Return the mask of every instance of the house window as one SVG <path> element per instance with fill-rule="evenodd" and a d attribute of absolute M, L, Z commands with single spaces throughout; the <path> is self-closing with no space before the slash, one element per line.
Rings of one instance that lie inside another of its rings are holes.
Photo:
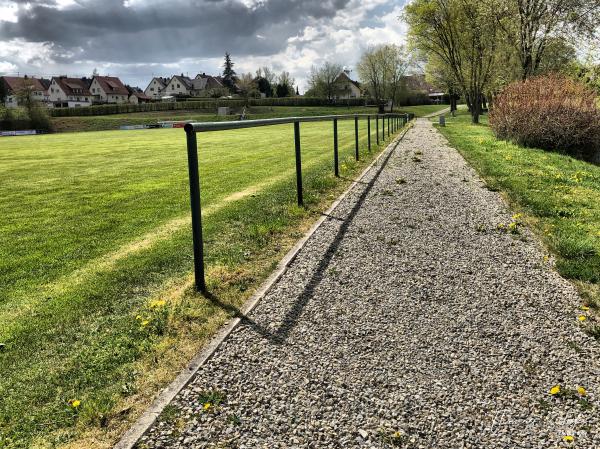
<path fill-rule="evenodd" d="M 180 84 L 177 84 L 177 88 L 180 88 Z"/>
<path fill-rule="evenodd" d="M 154 89 L 155 88 L 150 88 L 150 92 L 151 90 L 153 93 Z"/>

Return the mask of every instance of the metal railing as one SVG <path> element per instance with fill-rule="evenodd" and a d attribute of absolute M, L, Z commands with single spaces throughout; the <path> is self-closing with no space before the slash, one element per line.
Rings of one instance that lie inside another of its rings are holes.
<path fill-rule="evenodd" d="M 367 141 L 368 151 L 371 151 L 371 119 L 375 118 L 376 138 L 377 145 L 386 140 L 386 131 L 388 137 L 404 126 L 407 122 L 413 118 L 414 114 L 359 114 L 357 115 L 339 115 L 296 117 L 235 121 L 211 122 L 193 122 L 185 124 L 184 129 L 186 133 L 187 145 L 191 211 L 193 241 L 195 288 L 202 292 L 206 292 L 206 287 L 204 267 L 204 250 L 202 226 L 197 137 L 197 132 L 206 132 L 286 124 L 294 124 L 294 138 L 296 173 L 297 202 L 299 206 L 304 206 L 303 196 L 300 128 L 300 122 L 312 122 L 333 121 L 333 145 L 334 175 L 339 178 L 338 131 L 338 120 L 354 120 L 355 148 L 355 159 L 359 161 L 359 118 L 365 118 L 367 122 Z M 381 123 L 381 139 L 380 136 L 380 121 Z"/>

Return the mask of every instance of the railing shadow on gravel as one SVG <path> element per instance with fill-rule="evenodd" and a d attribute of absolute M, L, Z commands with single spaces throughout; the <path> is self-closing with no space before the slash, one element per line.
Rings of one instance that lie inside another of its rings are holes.
<path fill-rule="evenodd" d="M 186 133 L 190 194 L 194 263 L 194 281 L 196 290 L 207 293 L 205 278 L 204 259 L 204 247 L 202 227 L 198 157 L 197 133 L 287 124 L 293 124 L 295 155 L 297 201 L 299 206 L 304 206 L 303 195 L 300 132 L 300 122 L 316 122 L 331 121 L 333 125 L 333 150 L 334 172 L 336 177 L 340 177 L 339 168 L 338 139 L 338 120 L 354 120 L 355 159 L 359 161 L 359 119 L 366 119 L 367 125 L 367 145 L 370 152 L 372 134 L 371 121 L 374 117 L 377 146 L 380 142 L 380 121 L 381 123 L 381 140 L 385 142 L 386 130 L 388 138 L 399 130 L 413 118 L 415 114 L 364 114 L 294 117 L 253 120 L 227 121 L 221 122 L 189 122 L 185 124 L 184 129 Z"/>
<path fill-rule="evenodd" d="M 298 323 L 298 319 L 306 305 L 323 279 L 331 261 L 336 253 L 344 237 L 366 198 L 371 191 L 395 150 L 395 145 L 383 159 L 373 177 L 367 182 L 360 182 L 366 186 L 358 197 L 354 205 L 346 217 L 342 218 L 324 214 L 330 219 L 338 220 L 342 222 L 336 236 L 328 246 L 315 270 L 303 289 L 299 294 L 290 309 L 283 318 L 281 326 L 274 332 L 270 331 L 254 321 L 236 307 L 222 302 L 219 298 L 210 293 L 204 293 L 205 297 L 214 304 L 222 308 L 241 320 L 242 323 L 273 343 L 278 345 L 285 344 L 289 334 Z"/>

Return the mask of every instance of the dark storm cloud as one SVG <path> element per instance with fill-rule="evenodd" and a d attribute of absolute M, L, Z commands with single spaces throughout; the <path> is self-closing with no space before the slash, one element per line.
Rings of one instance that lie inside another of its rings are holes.
<path fill-rule="evenodd" d="M 63 9 L 58 9 L 51 0 L 37 2 L 28 2 L 28 8 L 20 6 L 16 22 L 0 22 L 0 39 L 22 38 L 31 42 L 48 42 L 53 44 L 53 59 L 62 63 L 74 60 L 89 60 L 127 63 L 176 61 L 187 56 L 192 58 L 221 56 L 226 49 L 239 56 L 274 54 L 285 48 L 288 37 L 295 36 L 309 21 L 336 16 L 336 12 L 347 6 L 349 0 L 268 0 L 250 8 L 235 0 L 178 0 L 127 7 L 122 0 L 80 0 L 76 5 Z M 256 39 L 257 33 L 266 38 Z"/>

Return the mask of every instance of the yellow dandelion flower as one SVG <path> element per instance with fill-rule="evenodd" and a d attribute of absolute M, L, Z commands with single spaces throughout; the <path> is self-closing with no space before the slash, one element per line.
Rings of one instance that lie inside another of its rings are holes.
<path fill-rule="evenodd" d="M 552 395 L 558 395 L 556 394 L 560 393 L 561 389 L 560 385 L 555 385 L 557 386 L 552 387 L 549 392 Z"/>
<path fill-rule="evenodd" d="M 203 407 L 205 411 L 206 410 L 209 410 L 211 408 L 212 404 L 210 402 L 206 402 L 208 403 L 205 403 Z"/>
<path fill-rule="evenodd" d="M 572 443 L 574 441 L 574 437 L 570 435 L 567 435 L 563 437 L 563 441 L 567 442 L 568 443 Z"/>
<path fill-rule="evenodd" d="M 518 220 L 522 218 L 522 214 L 518 213 L 516 215 L 515 213 L 512 217 L 513 220 Z"/>
<path fill-rule="evenodd" d="M 151 322 L 149 320 L 145 320 L 141 322 L 141 326 L 145 327 L 146 326 Z"/>
<path fill-rule="evenodd" d="M 578 320 L 581 322 L 583 322 L 588 318 L 584 315 L 580 315 L 578 318 Z"/>
<path fill-rule="evenodd" d="M 397 438 L 401 438 L 403 435 L 404 434 L 400 431 L 396 431 L 393 435 L 393 437 L 397 439 Z"/>
<path fill-rule="evenodd" d="M 581 310 L 585 311 L 589 311 L 589 307 L 588 306 L 582 305 L 581 308 Z"/>
<path fill-rule="evenodd" d="M 153 308 L 157 308 L 165 306 L 166 302 L 165 300 L 155 300 L 150 303 L 150 307 Z"/>
<path fill-rule="evenodd" d="M 577 389 L 578 394 L 581 396 L 586 396 L 587 394 L 587 392 L 585 388 L 581 386 L 580 385 Z"/>
<path fill-rule="evenodd" d="M 70 401 L 69 399 L 69 404 L 72 408 L 76 409 L 81 405 L 81 401 L 77 399 L 71 399 Z"/>
<path fill-rule="evenodd" d="M 136 318 L 136 320 L 142 320 L 142 316 L 141 315 L 137 315 Z"/>

